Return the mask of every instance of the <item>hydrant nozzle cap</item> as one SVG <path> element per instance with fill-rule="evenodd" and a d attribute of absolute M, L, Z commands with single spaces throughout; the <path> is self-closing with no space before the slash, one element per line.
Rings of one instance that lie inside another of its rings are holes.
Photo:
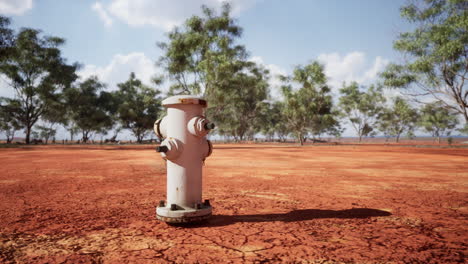
<path fill-rule="evenodd" d="M 215 128 L 215 124 L 210 122 L 211 123 L 205 123 L 204 128 L 206 130 L 211 130 Z"/>
<path fill-rule="evenodd" d="M 159 152 L 163 152 L 165 153 L 169 151 L 167 150 L 169 150 L 167 146 L 158 146 L 157 148 L 156 146 L 156 151 Z"/>

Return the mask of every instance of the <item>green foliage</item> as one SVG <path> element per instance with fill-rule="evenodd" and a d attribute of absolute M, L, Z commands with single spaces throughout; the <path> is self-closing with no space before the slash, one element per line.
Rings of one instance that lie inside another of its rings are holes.
<path fill-rule="evenodd" d="M 468 3 L 463 0 L 421 0 L 413 2 L 401 8 L 401 15 L 410 22 L 417 26 L 413 32 L 401 33 L 394 43 L 394 48 L 404 54 L 407 61 L 402 65 L 390 64 L 382 75 L 385 85 L 389 87 L 412 89 L 411 94 L 418 96 L 431 96 L 447 108 L 455 111 L 463 116 L 468 123 L 468 92 L 465 82 L 468 76 Z"/>
<path fill-rule="evenodd" d="M 339 105 L 343 115 L 346 116 L 355 130 L 359 137 L 359 142 L 361 142 L 363 136 L 370 136 L 375 133 L 374 128 L 377 116 L 379 115 L 383 108 L 383 103 L 385 102 L 385 98 L 383 97 L 381 88 L 372 85 L 365 91 L 360 91 L 358 83 L 353 82 L 349 85 L 344 84 L 340 90 L 341 96 L 339 100 Z"/>
<path fill-rule="evenodd" d="M 65 94 L 69 112 L 69 116 L 75 127 L 81 130 L 83 142 L 87 142 L 93 133 L 102 133 L 112 128 L 113 124 L 112 119 L 112 113 L 115 108 L 114 96 L 110 93 L 101 90 L 106 86 L 100 82 L 96 76 L 92 76 L 77 85 L 78 86 L 66 89 Z"/>
<path fill-rule="evenodd" d="M 241 36 L 242 30 L 231 17 L 229 4 L 224 3 L 220 14 L 216 14 L 213 10 L 202 6 L 203 15 L 190 17 L 181 28 L 176 28 L 169 33 L 169 41 L 165 43 L 159 43 L 159 47 L 163 49 L 164 54 L 159 61 L 174 82 L 170 90 L 170 94 L 202 94 L 209 103 L 207 111 L 207 116 L 216 123 L 220 134 L 233 136 L 237 140 L 242 140 L 246 137 L 252 137 L 259 129 L 258 125 L 261 118 L 260 114 L 266 106 L 264 102 L 267 98 L 268 94 L 267 76 L 268 72 L 247 59 L 248 55 L 243 45 L 236 44 L 236 40 Z"/>
<path fill-rule="evenodd" d="M 0 63 L 4 62 L 8 59 L 11 54 L 12 48 L 14 41 L 14 34 L 13 30 L 9 28 L 11 21 L 8 17 L 0 16 Z"/>
<path fill-rule="evenodd" d="M 225 91 L 229 86 L 232 74 L 238 72 L 243 68 L 245 59 L 247 55 L 243 46 L 235 45 L 235 39 L 241 36 L 242 30 L 230 16 L 230 7 L 226 2 L 223 6 L 221 15 L 216 15 L 212 9 L 202 5 L 203 17 L 193 16 L 186 21 L 182 28 L 176 28 L 168 34 L 169 39 L 169 43 L 159 43 L 159 47 L 163 50 L 164 54 L 160 59 L 159 63 L 165 68 L 169 75 L 175 82 L 171 89 L 171 94 L 202 94 L 212 102 L 214 101 L 207 97 L 213 96 L 219 91 Z"/>
<path fill-rule="evenodd" d="M 4 74 L 15 91 L 16 95 L 15 99 L 9 99 L 11 104 L 17 105 L 11 113 L 25 129 L 26 137 L 26 143 L 29 143 L 31 130 L 33 126 L 49 109 L 53 104 L 59 100 L 60 93 L 63 89 L 68 87 L 77 79 L 76 70 L 78 65 L 68 65 L 65 60 L 61 56 L 60 46 L 64 44 L 64 40 L 60 38 L 47 36 L 42 37 L 39 30 L 25 28 L 21 29 L 14 40 L 14 44 L 9 51 L 8 59 L 4 61 L 0 64 L 0 72 Z"/>
<path fill-rule="evenodd" d="M 161 100 L 158 96 L 160 92 L 142 84 L 141 81 L 135 78 L 135 74 L 132 72 L 129 78 L 126 82 L 118 84 L 119 89 L 116 94 L 116 98 L 119 100 L 118 109 L 118 116 L 123 128 L 130 129 L 137 139 L 137 142 L 141 143 L 143 139 L 147 134 L 148 131 L 152 129 L 155 121 L 159 117 L 161 110 Z"/>
<path fill-rule="evenodd" d="M 421 118 L 419 124 L 426 132 L 431 133 L 432 137 L 436 138 L 440 144 L 440 137 L 446 135 L 446 136 L 450 135 L 451 131 L 456 127 L 458 123 L 457 114 L 455 111 L 447 109 L 439 103 L 436 102 L 425 105 L 421 110 Z"/>
<path fill-rule="evenodd" d="M 384 108 L 382 112 L 378 115 L 377 126 L 379 130 L 383 132 L 385 136 L 392 136 L 396 137 L 396 142 L 399 142 L 400 137 L 403 133 L 407 133 L 408 135 L 412 135 L 418 120 L 418 115 L 417 110 L 411 107 L 404 99 L 400 97 L 396 97 L 393 101 L 393 105 L 389 108 Z"/>
<path fill-rule="evenodd" d="M 0 131 L 4 132 L 6 137 L 7 143 L 11 143 L 14 137 L 16 131 L 20 129 L 21 127 L 17 120 L 11 115 L 11 113 L 17 106 L 11 104 L 11 102 L 9 103 L 7 99 L 3 98 L 0 98 Z M 3 103 L 6 101 L 8 103 Z"/>
<path fill-rule="evenodd" d="M 262 109 L 263 112 L 260 114 L 261 118 L 260 122 L 258 123 L 260 126 L 260 132 L 264 134 L 267 138 L 267 140 L 273 140 L 275 135 L 278 136 L 279 141 L 285 141 L 287 136 L 290 132 L 287 124 L 284 120 L 283 116 L 284 108 L 284 103 L 279 101 L 275 101 L 277 102 L 267 103 Z"/>
<path fill-rule="evenodd" d="M 252 138 L 261 128 L 260 126 L 264 118 L 263 114 L 269 114 L 264 111 L 269 107 L 265 101 L 268 97 L 267 71 L 254 65 L 249 66 L 244 72 L 240 72 L 231 77 L 231 88 L 225 91 L 223 97 L 223 104 L 211 108 L 210 116 L 218 125 L 218 130 L 220 134 L 229 135 L 233 136 L 237 140 L 243 140 L 247 137 Z"/>
<path fill-rule="evenodd" d="M 315 61 L 305 66 L 296 66 L 292 76 L 281 76 L 283 82 L 282 91 L 285 98 L 283 110 L 283 122 L 287 123 L 289 129 L 300 142 L 302 146 L 306 137 L 313 127 L 317 127 L 317 124 L 325 124 L 324 120 L 328 118 L 332 113 L 332 98 L 330 94 L 330 88 L 326 85 L 327 80 L 324 71 L 324 66 Z M 293 83 L 301 87 L 297 90 L 293 89 Z"/>
<path fill-rule="evenodd" d="M 56 129 L 44 126 L 39 126 L 35 127 L 39 130 L 38 132 L 38 136 L 45 139 L 45 144 L 47 144 L 49 139 L 55 137 L 56 133 Z"/>
<path fill-rule="evenodd" d="M 339 138 L 343 132 L 344 129 L 342 128 L 340 123 L 338 119 L 339 115 L 339 111 L 335 110 L 332 110 L 329 114 L 325 114 L 320 118 L 318 118 L 315 123 L 314 121 L 311 125 L 311 129 L 310 130 L 314 138 L 318 136 L 319 140 L 321 135 L 326 134 Z"/>

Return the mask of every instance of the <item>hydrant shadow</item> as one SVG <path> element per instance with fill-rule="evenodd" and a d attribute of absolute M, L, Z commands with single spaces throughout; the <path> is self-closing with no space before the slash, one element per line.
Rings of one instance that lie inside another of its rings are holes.
<path fill-rule="evenodd" d="M 251 223 L 279 221 L 286 222 L 294 222 L 328 218 L 341 219 L 359 219 L 375 217 L 390 216 L 392 213 L 383 210 L 364 208 L 351 208 L 353 209 L 339 210 L 332 210 L 310 209 L 294 210 L 287 213 L 271 214 L 262 214 L 240 215 L 214 215 L 206 222 L 193 225 L 193 227 L 205 227 L 224 226 L 239 223 L 251 222 Z"/>

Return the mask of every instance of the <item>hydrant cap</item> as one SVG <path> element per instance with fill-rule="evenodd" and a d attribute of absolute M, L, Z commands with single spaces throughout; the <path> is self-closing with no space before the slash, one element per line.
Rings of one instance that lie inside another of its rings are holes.
<path fill-rule="evenodd" d="M 162 101 L 162 105 L 164 106 L 182 104 L 198 104 L 202 106 L 203 107 L 207 107 L 207 101 L 202 98 L 197 96 L 191 95 L 176 95 L 178 96 L 173 96 L 166 99 Z"/>

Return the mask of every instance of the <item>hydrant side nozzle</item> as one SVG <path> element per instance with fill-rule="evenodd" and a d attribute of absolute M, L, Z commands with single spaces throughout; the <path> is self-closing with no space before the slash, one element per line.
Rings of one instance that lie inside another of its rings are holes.
<path fill-rule="evenodd" d="M 215 128 L 215 124 L 211 122 L 207 123 L 204 124 L 204 129 L 207 130 L 211 130 Z"/>
<path fill-rule="evenodd" d="M 169 151 L 168 147 L 166 146 L 158 146 L 157 148 L 156 146 L 156 151 L 159 152 L 163 152 L 165 153 Z"/>

